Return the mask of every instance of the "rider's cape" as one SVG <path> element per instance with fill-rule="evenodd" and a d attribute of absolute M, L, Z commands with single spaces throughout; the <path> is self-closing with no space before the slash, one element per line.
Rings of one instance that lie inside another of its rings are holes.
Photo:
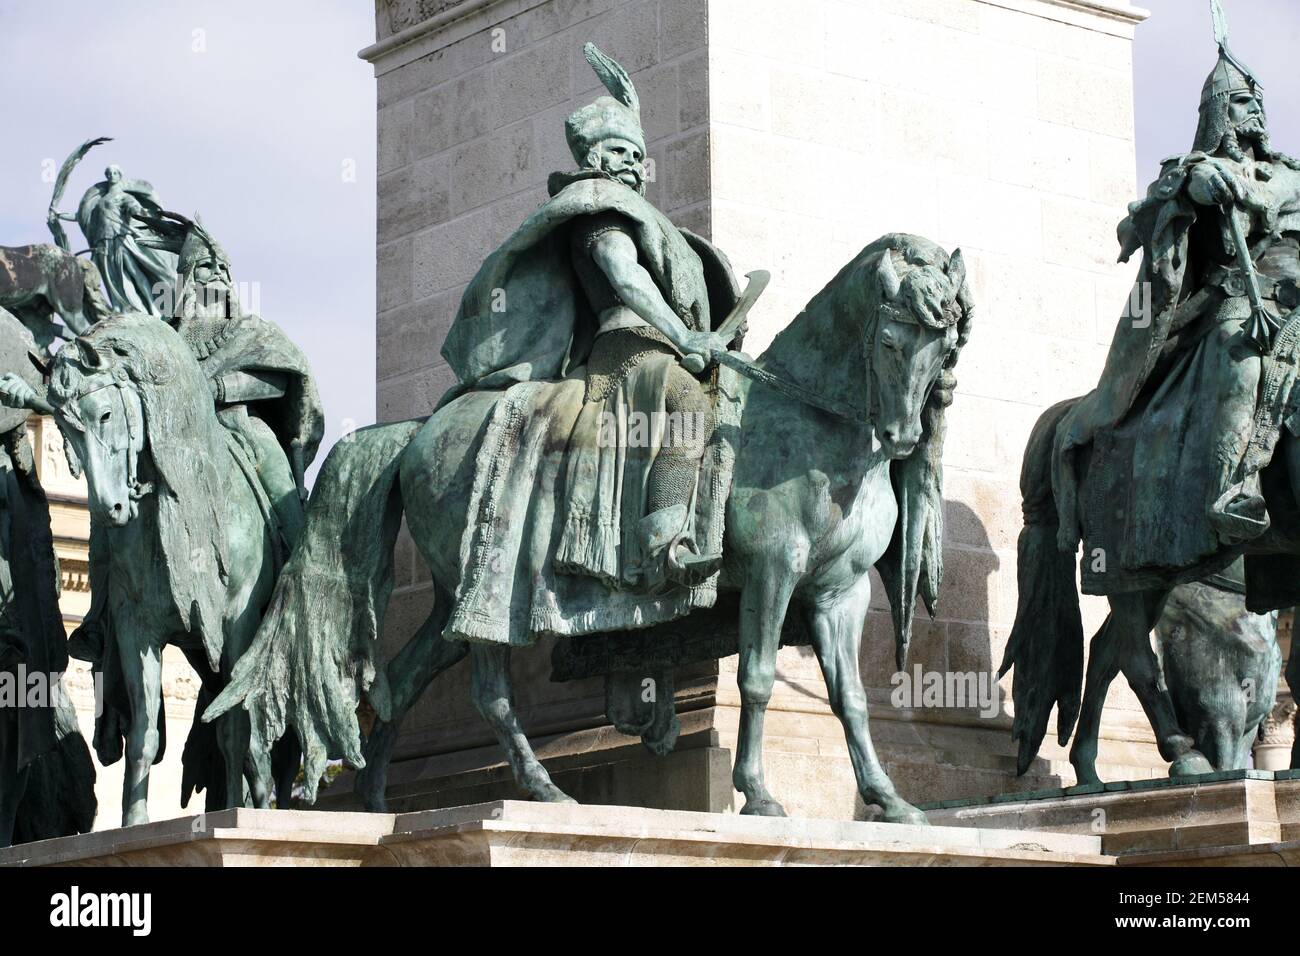
<path fill-rule="evenodd" d="M 1128 307 L 1117 325 L 1098 387 L 1082 398 L 1058 430 L 1060 447 L 1064 452 L 1089 442 L 1099 428 L 1116 425 L 1129 411 L 1155 367 L 1173 330 L 1178 309 L 1195 289 L 1183 289 L 1188 263 L 1188 235 L 1197 215 L 1194 205 L 1186 198 L 1184 186 L 1192 165 L 1204 158 L 1200 153 L 1167 160 L 1161 176 L 1150 188 L 1146 198 L 1130 205 L 1128 217 L 1119 225 L 1120 261 L 1126 262 L 1140 249 L 1144 255 L 1130 302 L 1145 303 L 1144 289 L 1150 288 L 1150 314 L 1141 314 Z M 1195 316 L 1179 316 L 1179 328 Z"/>
<path fill-rule="evenodd" d="M 210 380 L 231 372 L 274 372 L 287 376 L 288 384 L 284 398 L 257 402 L 253 411 L 271 427 L 291 464 L 294 442 L 301 444 L 304 468 L 314 460 L 324 433 L 323 409 L 317 386 L 305 355 L 274 323 L 254 315 L 244 315 L 223 325 L 216 335 L 204 337 L 204 341 L 192 341 L 183 322 L 177 329 L 194 351 L 205 376 Z"/>
<path fill-rule="evenodd" d="M 564 226 L 576 217 L 612 211 L 625 216 L 632 225 L 641 260 L 674 311 L 693 329 L 708 331 L 712 317 L 720 321 L 735 303 L 739 293 L 728 261 L 710 242 L 675 225 L 633 189 L 599 174 L 552 175 L 550 196 L 484 263 L 468 286 L 441 352 L 460 382 L 440 401 L 442 405 L 469 389 L 496 389 L 520 382 L 559 379 L 585 362 L 596 333 L 596 321 L 581 291 L 569 255 Z"/>

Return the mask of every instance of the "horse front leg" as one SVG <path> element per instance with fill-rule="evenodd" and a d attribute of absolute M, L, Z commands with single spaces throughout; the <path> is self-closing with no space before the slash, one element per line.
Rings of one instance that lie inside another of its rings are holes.
<path fill-rule="evenodd" d="M 787 571 L 770 570 L 751 576 L 742 590 L 739 630 L 738 688 L 742 699 L 736 759 L 733 771 L 733 786 L 746 797 L 741 814 L 771 816 L 786 816 L 784 809 L 766 789 L 762 757 L 762 741 L 765 713 L 773 691 L 777 655 L 782 627 L 796 577 Z"/>
<path fill-rule="evenodd" d="M 510 675 L 510 650 L 509 646 L 476 644 L 470 650 L 472 666 L 472 694 L 476 708 L 493 730 L 505 752 L 517 783 L 525 789 L 533 799 L 542 802 L 577 803 L 552 783 L 548 772 L 536 757 L 527 738 L 519 724 L 515 713 Z"/>
<path fill-rule="evenodd" d="M 1111 600 L 1113 610 L 1111 628 L 1120 627 L 1119 666 L 1143 707 L 1153 728 L 1161 756 L 1171 763 L 1170 776 L 1183 776 L 1213 772 L 1213 767 L 1203 754 L 1196 750 L 1194 739 L 1183 730 L 1178 720 L 1171 696 L 1162 681 L 1159 662 L 1151 645 L 1150 634 L 1159 618 L 1169 591 L 1114 595 Z"/>
<path fill-rule="evenodd" d="M 151 767 L 158 755 L 160 743 L 159 722 L 162 718 L 161 709 L 162 678 L 161 647 L 150 644 L 138 648 L 130 639 L 126 627 L 118 635 L 123 677 L 131 710 L 131 720 L 125 747 L 126 764 L 123 787 L 123 826 L 131 826 L 149 822 L 148 805 L 149 778 Z"/>
<path fill-rule="evenodd" d="M 860 644 L 870 599 L 870 579 L 864 575 L 847 593 L 823 600 L 810 599 L 806 613 L 813 644 L 824 678 L 832 711 L 842 723 L 860 794 L 865 804 L 881 806 L 885 822 L 929 825 L 925 814 L 900 796 L 878 759 L 869 732 L 867 697 L 860 675 Z"/>
<path fill-rule="evenodd" d="M 435 598 L 435 610 L 412 638 L 386 667 L 392 702 L 390 721 L 377 721 L 365 740 L 363 754 L 367 765 L 356 774 L 354 789 L 366 809 L 373 812 L 386 812 L 387 772 L 403 719 L 436 677 L 463 659 L 470 651 L 463 641 L 444 641 L 440 635 L 449 614 L 450 598 L 440 593 Z"/>

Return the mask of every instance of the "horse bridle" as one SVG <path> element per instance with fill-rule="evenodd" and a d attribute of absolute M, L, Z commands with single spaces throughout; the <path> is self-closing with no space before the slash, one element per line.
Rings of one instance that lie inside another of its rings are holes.
<path fill-rule="evenodd" d="M 106 370 L 103 374 L 108 375 L 108 380 L 92 387 L 83 387 L 68 399 L 75 404 L 89 395 L 108 388 L 117 388 L 119 402 L 126 425 L 128 442 L 127 451 L 127 478 L 128 494 L 131 501 L 137 503 L 153 491 L 155 486 L 150 482 L 140 482 L 138 478 L 138 453 L 133 452 L 136 435 L 136 423 L 123 393 L 130 379 L 126 370 L 119 365 Z M 100 437 L 83 424 L 80 430 L 105 447 L 107 447 Z"/>

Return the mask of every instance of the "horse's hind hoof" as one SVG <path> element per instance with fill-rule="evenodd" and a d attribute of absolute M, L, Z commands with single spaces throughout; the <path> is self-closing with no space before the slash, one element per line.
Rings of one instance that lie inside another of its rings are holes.
<path fill-rule="evenodd" d="M 1214 773 L 1214 768 L 1203 754 L 1195 750 L 1189 750 L 1174 761 L 1170 768 L 1170 778 L 1185 777 Z"/>
<path fill-rule="evenodd" d="M 748 800 L 740 812 L 743 815 L 751 815 L 773 817 L 786 817 L 787 815 L 780 803 L 773 799 L 768 798 L 759 800 Z"/>

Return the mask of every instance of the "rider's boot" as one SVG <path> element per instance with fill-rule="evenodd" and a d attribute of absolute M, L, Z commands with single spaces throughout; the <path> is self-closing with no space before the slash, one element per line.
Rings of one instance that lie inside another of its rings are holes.
<path fill-rule="evenodd" d="M 1241 481 L 1232 481 L 1236 466 L 1228 464 L 1219 464 L 1218 480 L 1212 492 L 1215 497 L 1209 507 L 1208 517 L 1212 528 L 1222 543 L 1229 546 L 1257 538 L 1269 528 L 1270 520 L 1262 494 L 1258 474 L 1254 474 Z"/>

